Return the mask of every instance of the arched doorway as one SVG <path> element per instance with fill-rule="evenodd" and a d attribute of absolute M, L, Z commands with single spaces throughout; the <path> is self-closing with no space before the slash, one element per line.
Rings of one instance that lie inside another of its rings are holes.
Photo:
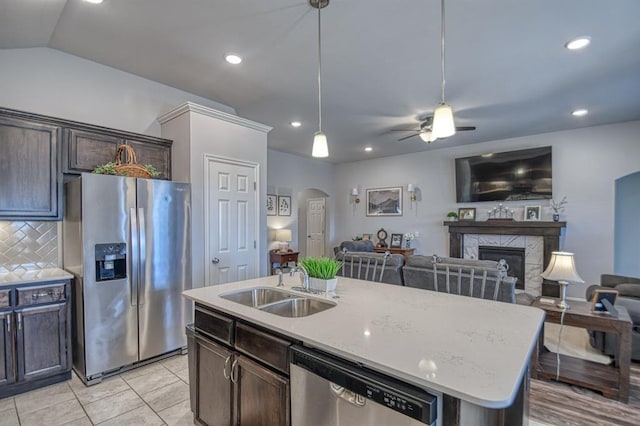
<path fill-rule="evenodd" d="M 638 223 L 640 200 L 640 171 L 639 171 L 620 178 L 615 181 L 615 212 L 614 235 L 614 274 L 626 276 L 640 277 L 640 229 Z"/>

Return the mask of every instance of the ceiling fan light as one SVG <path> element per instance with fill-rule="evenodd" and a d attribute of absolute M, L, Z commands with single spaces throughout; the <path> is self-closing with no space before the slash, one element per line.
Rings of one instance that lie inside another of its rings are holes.
<path fill-rule="evenodd" d="M 434 113 L 432 135 L 433 133 L 434 138 L 445 138 L 451 136 L 455 134 L 455 124 L 454 124 L 452 108 L 448 105 L 442 103 L 435 109 Z"/>
<path fill-rule="evenodd" d="M 321 131 L 317 131 L 314 135 L 312 151 L 312 156 L 318 158 L 324 158 L 329 156 L 327 139 L 325 134 Z"/>
<path fill-rule="evenodd" d="M 423 142 L 430 143 L 436 140 L 436 138 L 434 136 L 432 131 L 428 130 L 424 130 L 419 133 L 420 140 L 421 139 Z"/>

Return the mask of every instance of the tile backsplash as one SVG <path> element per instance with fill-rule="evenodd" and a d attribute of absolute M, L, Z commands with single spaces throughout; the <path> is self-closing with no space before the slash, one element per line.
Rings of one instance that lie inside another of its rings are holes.
<path fill-rule="evenodd" d="M 31 270 L 58 267 L 58 222 L 39 222 L 35 221 L 19 222 L 0 221 L 0 273 L 21 270 Z"/>

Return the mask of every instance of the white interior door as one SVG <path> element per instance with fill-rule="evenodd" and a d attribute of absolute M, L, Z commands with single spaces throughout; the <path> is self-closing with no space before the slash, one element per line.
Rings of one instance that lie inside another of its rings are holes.
<path fill-rule="evenodd" d="M 309 199 L 307 202 L 307 233 L 306 256 L 311 257 L 320 257 L 324 256 L 325 242 L 325 198 L 320 198 L 318 199 Z"/>
<path fill-rule="evenodd" d="M 205 260 L 207 264 L 205 275 L 206 285 L 213 285 L 242 280 L 257 278 L 259 269 L 259 258 L 257 248 L 257 164 L 250 163 L 210 156 L 205 157 Z"/>

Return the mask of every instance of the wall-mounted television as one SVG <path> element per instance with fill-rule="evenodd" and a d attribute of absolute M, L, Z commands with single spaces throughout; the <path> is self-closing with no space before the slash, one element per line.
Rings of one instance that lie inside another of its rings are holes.
<path fill-rule="evenodd" d="M 457 202 L 506 201 L 541 199 L 552 199 L 552 151 L 550 146 L 545 147 L 522 150 L 485 154 L 455 159 L 456 190 Z"/>

